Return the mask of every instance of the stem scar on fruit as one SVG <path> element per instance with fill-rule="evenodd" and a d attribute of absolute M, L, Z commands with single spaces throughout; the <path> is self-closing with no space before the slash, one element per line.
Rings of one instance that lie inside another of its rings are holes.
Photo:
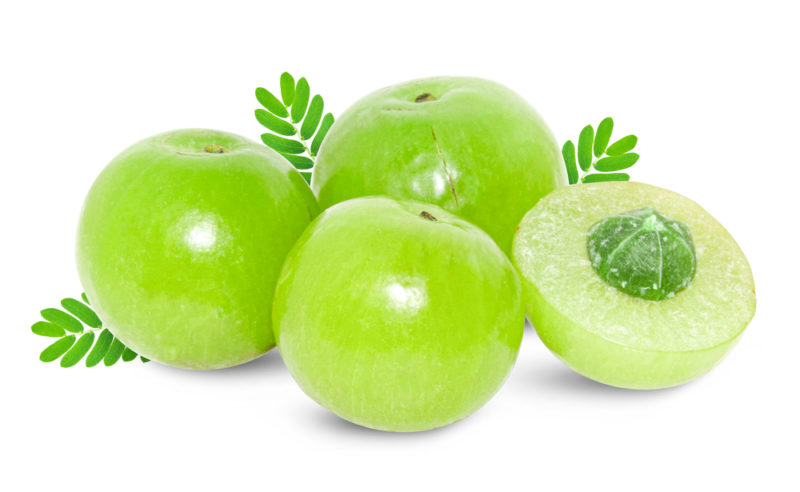
<path fill-rule="evenodd" d="M 205 146 L 203 150 L 204 152 L 211 153 L 218 153 L 220 154 L 225 153 L 228 151 L 222 145 L 216 144 L 210 144 L 206 146 Z"/>
<path fill-rule="evenodd" d="M 427 220 L 436 222 L 438 219 L 426 211 L 421 211 L 423 212 L 420 212 L 419 216 Z"/>
<path fill-rule="evenodd" d="M 432 94 L 428 93 L 424 93 L 419 95 L 415 98 L 414 102 L 419 103 L 433 101 L 437 100 Z"/>

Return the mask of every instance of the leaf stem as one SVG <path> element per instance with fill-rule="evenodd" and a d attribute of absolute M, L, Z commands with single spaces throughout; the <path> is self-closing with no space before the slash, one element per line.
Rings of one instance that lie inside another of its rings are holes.
<path fill-rule="evenodd" d="M 296 133 L 295 133 L 303 147 L 306 153 L 315 165 L 315 155 L 311 152 L 310 148 L 306 144 L 307 141 L 302 137 L 300 130 L 292 120 L 290 115 L 286 120 L 292 127 Z M 289 108 L 281 100 L 281 103 L 286 110 L 290 113 Z M 313 170 L 313 166 L 307 170 L 303 170 L 303 172 L 310 172 Z"/>

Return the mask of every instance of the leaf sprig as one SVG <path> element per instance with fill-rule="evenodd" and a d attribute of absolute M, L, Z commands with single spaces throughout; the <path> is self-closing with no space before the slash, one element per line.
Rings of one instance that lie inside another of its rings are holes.
<path fill-rule="evenodd" d="M 72 298 L 61 299 L 62 309 L 50 308 L 41 311 L 42 321 L 35 322 L 30 329 L 34 334 L 58 339 L 41 352 L 40 357 L 41 362 L 52 362 L 60 358 L 60 367 L 73 367 L 86 356 L 85 363 L 87 367 L 97 366 L 102 360 L 105 366 L 111 366 L 121 359 L 126 363 L 139 357 L 143 363 L 150 361 L 127 347 L 108 330 L 102 326 L 102 322 L 95 312 L 89 307 L 89 302 L 85 294 L 81 294 L 82 302 Z"/>
<path fill-rule="evenodd" d="M 328 131 L 335 121 L 333 115 L 329 112 L 323 116 L 324 105 L 323 98 L 317 94 L 310 98 L 310 90 L 307 80 L 303 77 L 296 82 L 291 74 L 284 72 L 280 78 L 280 99 L 263 87 L 257 88 L 255 94 L 258 101 L 263 107 L 255 110 L 255 117 L 261 125 L 273 133 L 262 133 L 261 138 L 264 144 L 283 155 L 293 166 L 299 170 L 306 181 L 310 182 L 311 174 L 319 148 Z"/>
<path fill-rule="evenodd" d="M 639 154 L 631 152 L 638 142 L 636 135 L 628 135 L 609 145 L 614 124 L 611 117 L 607 117 L 599 123 L 596 134 L 591 124 L 584 127 L 579 135 L 577 149 L 577 161 L 576 157 L 576 148 L 572 141 L 568 140 L 562 148 L 562 153 L 566 167 L 570 184 L 615 181 L 627 181 L 631 178 L 627 173 L 617 172 L 630 168 L 639 160 Z M 583 174 L 579 176 L 579 167 Z"/>

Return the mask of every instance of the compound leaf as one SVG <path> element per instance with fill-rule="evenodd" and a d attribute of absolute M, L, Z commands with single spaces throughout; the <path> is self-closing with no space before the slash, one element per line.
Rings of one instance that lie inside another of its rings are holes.
<path fill-rule="evenodd" d="M 43 362 L 51 362 L 62 356 L 66 351 L 70 349 L 75 342 L 77 336 L 73 335 L 68 335 L 58 340 L 43 350 L 40 354 L 40 360 Z"/>
<path fill-rule="evenodd" d="M 280 81 L 281 94 L 284 104 L 288 107 L 292 105 L 294 99 L 295 93 L 295 83 L 294 79 L 290 73 L 285 72 L 281 74 Z"/>
<path fill-rule="evenodd" d="M 599 125 L 595 136 L 594 147 L 594 155 L 599 158 L 605 151 L 608 145 L 613 129 L 613 118 L 608 117 L 603 119 Z"/>
<path fill-rule="evenodd" d="M 575 147 L 571 140 L 568 140 L 562 148 L 562 152 L 569 180 L 569 184 L 576 184 L 578 181 L 578 173 L 575 154 Z"/>
<path fill-rule="evenodd" d="M 623 154 L 632 150 L 636 145 L 639 139 L 634 135 L 629 135 L 620 139 L 614 143 L 606 149 L 606 154 L 609 156 L 615 156 Z"/>
<path fill-rule="evenodd" d="M 91 347 L 94 341 L 95 335 L 93 331 L 89 331 L 82 335 L 69 351 L 65 354 L 61 360 L 60 365 L 65 368 L 74 366 L 76 364 L 85 356 Z"/>
<path fill-rule="evenodd" d="M 83 326 L 81 322 L 70 314 L 55 308 L 49 308 L 41 311 L 41 315 L 44 319 L 64 328 L 67 331 L 74 333 L 83 333 Z"/>
<path fill-rule="evenodd" d="M 263 88 L 259 87 L 256 91 L 255 95 L 260 104 L 272 113 L 279 117 L 284 118 L 289 114 L 285 106 L 269 91 Z"/>
<path fill-rule="evenodd" d="M 66 333 L 64 329 L 60 326 L 53 323 L 48 322 L 44 321 L 40 321 L 33 324 L 31 328 L 33 333 L 41 336 L 52 337 L 63 337 Z"/>
<path fill-rule="evenodd" d="M 296 81 L 290 73 L 284 71 L 280 78 L 281 101 L 265 88 L 256 88 L 256 97 L 266 110 L 256 109 L 255 115 L 260 124 L 272 132 L 260 135 L 264 144 L 282 154 L 296 169 L 303 171 L 312 169 L 315 163 L 315 158 L 323 141 L 334 122 L 334 116 L 330 113 L 324 114 L 324 102 L 322 96 L 318 94 L 312 96 L 307 79 L 303 76 Z M 301 173 L 306 182 L 310 182 L 310 171 Z"/>
<path fill-rule="evenodd" d="M 594 131 L 592 125 L 588 125 L 583 128 L 579 136 L 577 151 L 577 156 L 580 167 L 584 172 L 589 170 L 592 162 L 592 148 L 594 135 Z"/>
<path fill-rule="evenodd" d="M 324 139 L 334 122 L 334 118 L 331 113 L 327 113 L 322 120 L 322 121 L 310 148 L 311 154 L 312 156 L 316 156 L 321 145 Z"/>
<path fill-rule="evenodd" d="M 291 109 L 291 117 L 293 122 L 296 123 L 300 122 L 303 118 L 306 112 L 310 91 L 308 83 L 304 77 L 297 82 L 294 99 Z"/>
<path fill-rule="evenodd" d="M 61 299 L 61 305 L 67 312 L 54 308 L 43 309 L 40 314 L 47 321 L 38 321 L 31 326 L 31 330 L 34 334 L 58 339 L 41 352 L 39 357 L 42 362 L 51 362 L 61 357 L 61 367 L 72 367 L 86 357 L 86 367 L 93 367 L 102 361 L 108 366 L 112 365 L 122 358 L 127 361 L 135 359 L 139 355 L 131 349 L 127 349 L 123 343 L 115 338 L 109 330 L 102 327 L 102 321 L 89 305 L 87 295 L 83 292 L 80 297 L 83 301 L 72 298 Z M 148 358 L 140 357 L 143 363 L 148 362 Z M 85 330 L 84 324 L 90 328 Z"/>
<path fill-rule="evenodd" d="M 61 306 L 88 326 L 94 328 L 99 328 L 102 326 L 102 322 L 94 311 L 87 305 L 73 298 L 66 298 L 61 301 Z"/>
<path fill-rule="evenodd" d="M 620 139 L 608 146 L 614 127 L 614 123 L 612 117 L 606 117 L 599 123 L 596 133 L 591 125 L 587 125 L 582 129 L 576 147 L 570 139 L 562 146 L 562 152 L 570 184 L 612 181 L 628 181 L 631 177 L 626 173 L 619 173 L 615 172 L 629 168 L 638 162 L 640 155 L 630 152 L 637 144 L 637 136 L 629 135 Z M 580 177 L 580 170 L 587 174 Z M 592 169 L 600 173 L 591 173 Z M 577 169 L 576 166 L 576 153 L 577 157 Z"/>
<path fill-rule="evenodd" d="M 110 331 L 104 328 L 98 337 L 94 346 L 86 359 L 86 367 L 93 367 L 101 362 L 108 351 L 111 344 L 114 338 Z"/>

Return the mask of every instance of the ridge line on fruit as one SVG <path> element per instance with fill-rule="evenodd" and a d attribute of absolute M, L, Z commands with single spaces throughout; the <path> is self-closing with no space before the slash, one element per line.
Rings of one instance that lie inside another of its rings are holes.
<path fill-rule="evenodd" d="M 437 139 L 435 131 L 433 125 L 431 125 L 431 132 L 434 143 L 436 147 L 437 152 L 440 157 L 442 162 L 442 166 L 448 182 L 450 190 L 452 194 L 457 207 L 459 203 L 458 195 L 455 188 L 452 176 L 449 171 L 447 167 L 446 159 L 442 153 L 441 148 Z M 419 102 L 421 96 L 418 96 L 415 101 Z M 421 100 L 428 100 L 430 99 L 424 98 Z M 430 96 L 430 94 L 426 94 L 425 96 Z"/>

